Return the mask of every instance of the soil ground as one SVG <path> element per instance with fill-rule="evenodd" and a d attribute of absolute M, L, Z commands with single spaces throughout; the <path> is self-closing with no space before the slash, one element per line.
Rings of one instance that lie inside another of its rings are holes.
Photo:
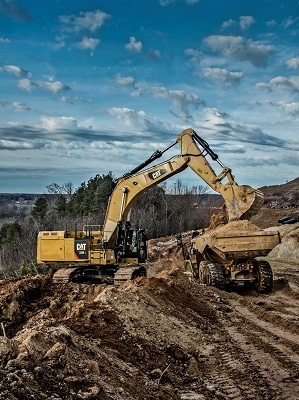
<path fill-rule="evenodd" d="M 0 316 L 2 323 L 0 342 L 0 399 L 94 399 L 137 400 L 141 399 L 202 400 L 299 400 L 299 224 L 277 227 L 272 223 L 269 229 L 281 231 L 282 241 L 267 257 L 274 271 L 274 285 L 272 293 L 260 296 L 251 288 L 242 288 L 229 292 L 202 285 L 184 275 L 182 255 L 173 238 L 156 239 L 149 242 L 148 277 L 127 282 L 119 286 L 103 285 L 51 284 L 47 275 L 0 281 Z"/>

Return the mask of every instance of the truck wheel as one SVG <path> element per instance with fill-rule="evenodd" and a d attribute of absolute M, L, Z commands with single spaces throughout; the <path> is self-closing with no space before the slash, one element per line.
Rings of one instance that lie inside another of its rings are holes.
<path fill-rule="evenodd" d="M 273 273 L 270 264 L 266 261 L 257 261 L 256 270 L 256 276 L 255 289 L 258 293 L 262 294 L 269 293 L 272 291 L 273 281 Z"/>
<path fill-rule="evenodd" d="M 219 264 L 215 264 L 208 261 L 202 261 L 200 264 L 199 270 L 200 282 L 205 284 L 209 286 L 213 286 L 217 288 L 222 290 L 225 289 L 225 282 L 224 278 L 223 267 Z"/>

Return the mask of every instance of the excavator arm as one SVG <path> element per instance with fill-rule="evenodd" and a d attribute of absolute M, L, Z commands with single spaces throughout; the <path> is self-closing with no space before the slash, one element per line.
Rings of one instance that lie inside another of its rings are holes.
<path fill-rule="evenodd" d="M 219 193 L 224 199 L 227 217 L 228 221 L 243 219 L 247 219 L 256 214 L 263 203 L 263 193 L 248 186 L 239 186 L 235 181 L 230 169 L 224 166 L 219 160 L 217 154 L 212 151 L 207 142 L 197 135 L 193 129 L 186 129 L 179 134 L 176 141 L 163 150 L 154 152 L 150 158 L 134 169 L 120 178 L 113 192 L 109 202 L 103 227 L 103 240 L 108 243 L 108 248 L 111 248 L 116 238 L 117 227 L 119 223 L 125 222 L 129 212 L 134 203 L 140 196 L 143 192 L 182 171 L 189 167 L 215 191 Z M 142 170 L 154 161 L 159 158 L 168 150 L 178 143 L 182 153 L 158 165 Z M 208 155 L 222 167 L 222 171 L 217 175 L 209 163 L 206 157 Z M 226 177 L 227 183 L 222 182 Z"/>
<path fill-rule="evenodd" d="M 181 155 L 184 157 L 189 157 L 188 166 L 215 191 L 219 193 L 224 199 L 227 216 L 228 221 L 247 219 L 256 214 L 263 204 L 264 198 L 263 193 L 246 185 L 240 186 L 235 182 L 234 177 L 230 168 L 224 166 L 218 158 L 218 155 L 211 150 L 207 142 L 200 138 L 193 129 L 186 129 L 180 133 L 177 140 L 181 149 Z M 221 166 L 222 170 L 217 176 L 206 157 L 208 155 Z M 226 177 L 228 183 L 222 183 Z"/>

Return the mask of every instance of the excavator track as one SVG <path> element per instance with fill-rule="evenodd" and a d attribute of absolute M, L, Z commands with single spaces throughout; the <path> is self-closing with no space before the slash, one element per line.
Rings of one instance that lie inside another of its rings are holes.
<path fill-rule="evenodd" d="M 52 283 L 56 284 L 69 283 L 70 281 L 70 277 L 71 275 L 78 267 L 74 268 L 61 268 L 55 272 L 52 278 Z"/>
<path fill-rule="evenodd" d="M 138 277 L 146 276 L 146 269 L 138 264 L 133 264 L 135 265 L 125 265 L 120 267 L 117 271 L 114 276 L 114 284 L 119 285 L 127 281 L 129 281 Z"/>

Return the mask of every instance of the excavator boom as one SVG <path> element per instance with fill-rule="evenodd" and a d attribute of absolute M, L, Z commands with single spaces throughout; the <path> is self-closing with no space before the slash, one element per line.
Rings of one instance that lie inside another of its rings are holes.
<path fill-rule="evenodd" d="M 103 233 L 104 241 L 108 243 L 108 247 L 114 243 L 116 234 L 116 229 L 119 222 L 125 222 L 129 212 L 135 202 L 141 195 L 145 191 L 187 168 L 189 158 L 187 157 L 177 156 L 167 161 L 149 168 L 144 171 L 135 172 L 137 168 L 133 170 L 133 174 L 128 173 L 119 179 L 110 199 L 109 202 L 103 227 Z"/>

